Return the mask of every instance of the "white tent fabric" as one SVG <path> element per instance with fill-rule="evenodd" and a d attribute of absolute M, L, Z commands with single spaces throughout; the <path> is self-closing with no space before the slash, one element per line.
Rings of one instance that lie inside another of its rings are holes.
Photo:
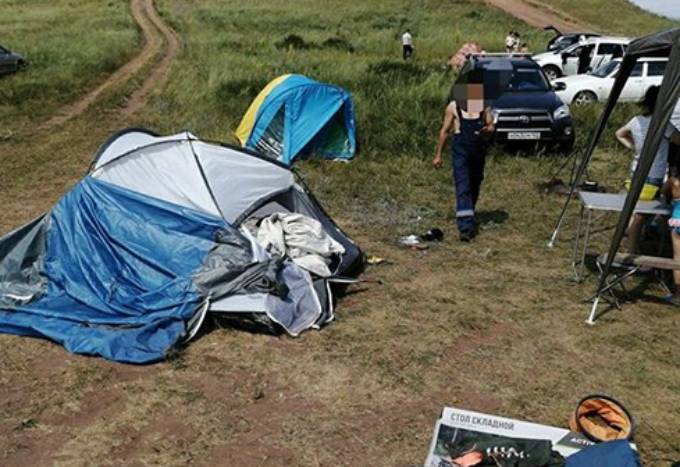
<path fill-rule="evenodd" d="M 125 156 L 100 166 L 92 173 L 93 177 L 134 191 L 179 205 L 208 213 L 220 218 L 220 213 L 204 181 L 194 155 L 189 141 L 172 141 L 140 148 Z"/>
<path fill-rule="evenodd" d="M 190 132 L 185 132 L 163 137 L 157 136 L 146 131 L 128 131 L 119 135 L 115 135 L 108 143 L 104 145 L 101 151 L 97 156 L 96 164 L 94 168 L 98 168 L 106 164 L 116 157 L 151 144 L 155 144 L 163 142 L 187 140 L 197 140 L 198 138 Z"/>
<path fill-rule="evenodd" d="M 232 295 L 223 298 L 210 304 L 210 311 L 221 313 L 234 313 L 247 311 L 252 312 L 266 313 L 268 309 L 267 306 L 267 294 L 261 293 L 252 293 L 254 294 L 242 295 Z"/>
<path fill-rule="evenodd" d="M 261 200 L 266 199 L 278 193 L 289 190 L 295 182 L 292 172 L 269 162 L 253 157 L 243 157 L 242 153 L 229 148 L 217 146 L 198 141 L 191 144 L 199 160 L 216 201 L 224 217 L 228 222 L 233 223 L 238 219 L 241 214 Z"/>
<path fill-rule="evenodd" d="M 202 142 L 190 133 L 184 133 L 161 138 L 142 132 L 127 133 L 112 141 L 100 154 L 92 175 L 96 178 L 154 197 L 219 216 L 234 224 L 241 214 L 258 201 L 291 188 L 295 182 L 293 174 L 284 168 L 255 157 L 243 157 L 242 153 L 230 148 Z"/>

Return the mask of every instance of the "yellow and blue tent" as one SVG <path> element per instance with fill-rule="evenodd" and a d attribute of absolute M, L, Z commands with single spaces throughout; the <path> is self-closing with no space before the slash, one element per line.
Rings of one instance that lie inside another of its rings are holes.
<path fill-rule="evenodd" d="M 317 158 L 349 160 L 354 157 L 356 150 L 356 140 L 354 111 L 350 93 L 340 87 L 316 81 L 302 75 L 289 74 L 278 77 L 270 82 L 258 95 L 250 105 L 235 133 L 243 147 L 253 149 L 290 166 L 297 158 Z"/>

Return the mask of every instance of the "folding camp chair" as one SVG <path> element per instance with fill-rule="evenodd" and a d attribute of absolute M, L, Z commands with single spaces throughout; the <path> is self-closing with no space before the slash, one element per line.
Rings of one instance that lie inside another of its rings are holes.
<path fill-rule="evenodd" d="M 602 298 L 620 310 L 622 305 L 613 290 L 618 287 L 627 299 L 631 298 L 625 286 L 625 280 L 649 268 L 650 272 L 649 276 L 662 290 L 665 295 L 672 294 L 660 272 L 664 270 L 680 270 L 680 262 L 669 258 L 619 253 L 613 259 L 609 273 L 604 279 L 605 283 L 599 294 L 592 298 L 593 306 L 586 322 L 591 325 L 595 323 L 598 300 Z M 604 267 L 607 262 L 607 254 L 598 256 L 596 263 L 602 277 L 604 273 Z"/>

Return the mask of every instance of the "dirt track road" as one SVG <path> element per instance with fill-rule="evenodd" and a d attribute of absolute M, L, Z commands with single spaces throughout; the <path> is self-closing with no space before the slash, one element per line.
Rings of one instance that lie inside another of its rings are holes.
<path fill-rule="evenodd" d="M 130 115 L 139 109 L 144 103 L 153 88 L 161 86 L 165 80 L 169 69 L 172 62 L 181 49 L 181 44 L 175 32 L 162 21 L 154 6 L 153 0 L 131 0 L 130 5 L 133 18 L 142 30 L 145 44 L 140 53 L 115 72 L 105 81 L 75 102 L 63 108 L 41 126 L 42 129 L 51 128 L 62 124 L 86 111 L 105 91 L 123 86 L 131 80 L 136 74 L 160 55 L 160 59 L 149 72 L 142 83 L 131 95 L 122 111 L 123 115 Z"/>
<path fill-rule="evenodd" d="M 576 19 L 570 17 L 566 14 L 538 1 L 512 0 L 486 0 L 487 4 L 502 10 L 534 27 L 541 28 L 551 24 L 562 31 L 573 31 L 583 29 L 584 25 L 579 23 Z"/>

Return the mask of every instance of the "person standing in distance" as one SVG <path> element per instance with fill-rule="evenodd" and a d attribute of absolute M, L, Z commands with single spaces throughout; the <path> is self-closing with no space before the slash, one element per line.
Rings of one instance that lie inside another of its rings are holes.
<path fill-rule="evenodd" d="M 514 35 L 514 31 L 509 31 L 509 32 L 505 39 L 505 47 L 506 53 L 512 53 L 513 51 L 515 39 Z"/>
<path fill-rule="evenodd" d="M 442 126 L 439 132 L 435 155 L 432 163 L 435 169 L 441 168 L 443 164 L 442 152 L 448 137 L 453 133 L 452 156 L 453 175 L 456 197 L 456 221 L 461 241 L 469 242 L 476 236 L 475 209 L 483 179 L 487 144 L 484 138 L 494 132 L 494 124 L 490 109 L 485 108 L 484 85 L 483 70 L 475 70 L 468 74 L 467 82 L 455 84 L 446 107 Z"/>
<path fill-rule="evenodd" d="M 409 28 L 402 36 L 402 43 L 403 59 L 406 60 L 412 57 L 413 51 L 413 40 L 412 35 Z"/>

